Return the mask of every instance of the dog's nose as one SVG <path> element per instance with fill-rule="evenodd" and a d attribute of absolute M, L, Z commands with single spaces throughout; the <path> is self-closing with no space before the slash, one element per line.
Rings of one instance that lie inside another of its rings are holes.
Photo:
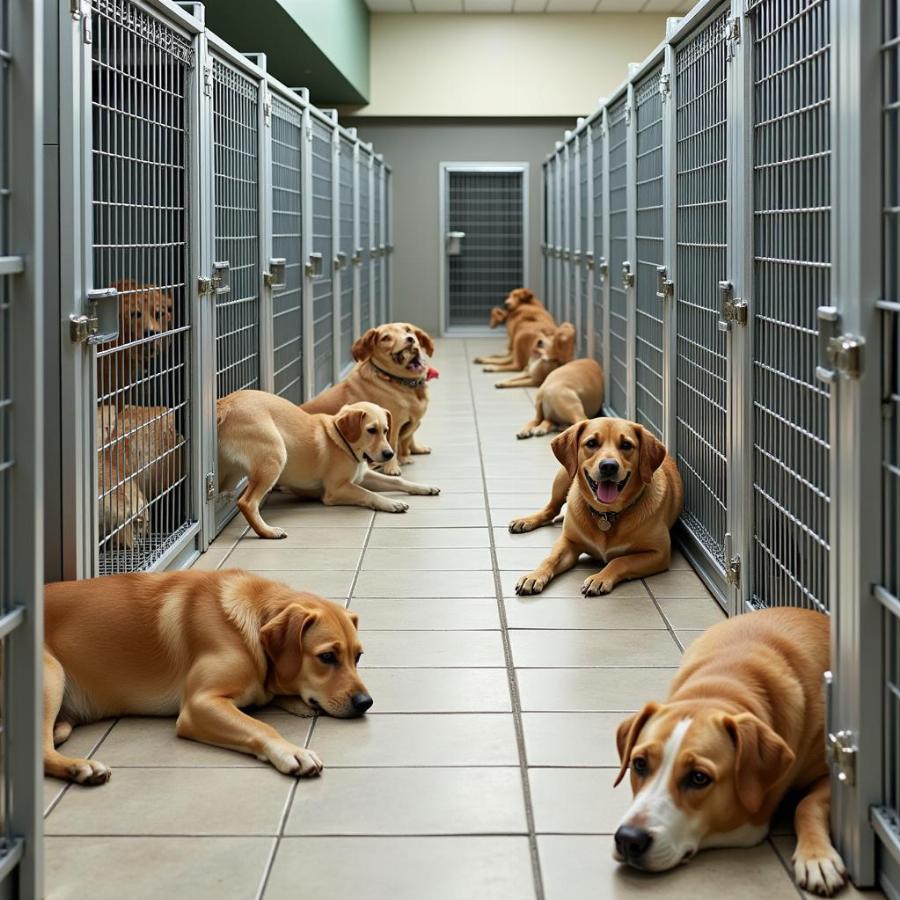
<path fill-rule="evenodd" d="M 612 459 L 603 459 L 599 466 L 599 473 L 601 478 L 608 479 L 614 478 L 617 474 L 619 469 L 619 465 L 617 461 Z"/>
<path fill-rule="evenodd" d="M 351 700 L 354 711 L 359 715 L 363 715 L 373 704 L 373 700 L 371 696 L 363 692 L 358 692 L 352 696 Z"/>
<path fill-rule="evenodd" d="M 620 826 L 614 836 L 616 847 L 620 855 L 628 861 L 635 861 L 644 855 L 653 843 L 653 837 L 645 830 L 629 826 Z"/>
<path fill-rule="evenodd" d="M 385 460 L 390 460 L 394 455 L 394 451 L 390 449 L 382 450 L 382 458 Z"/>

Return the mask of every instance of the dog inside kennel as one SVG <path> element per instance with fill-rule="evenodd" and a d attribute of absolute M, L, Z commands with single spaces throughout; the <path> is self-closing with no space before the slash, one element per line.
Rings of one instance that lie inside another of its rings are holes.
<path fill-rule="evenodd" d="M 0 896 L 14 898 L 469 900 L 900 897 L 900 0 L 204 0 L 0 0 Z"/>

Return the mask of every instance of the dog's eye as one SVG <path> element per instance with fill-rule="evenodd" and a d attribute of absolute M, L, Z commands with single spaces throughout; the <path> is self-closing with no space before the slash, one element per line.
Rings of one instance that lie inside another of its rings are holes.
<path fill-rule="evenodd" d="M 337 658 L 335 652 L 326 652 L 318 654 L 318 658 L 322 663 L 326 664 L 333 665 L 337 663 Z"/>
<path fill-rule="evenodd" d="M 599 446 L 597 440 L 593 437 L 586 440 L 585 446 L 590 449 L 595 449 Z"/>
<path fill-rule="evenodd" d="M 362 655 L 362 652 L 360 652 L 356 654 L 355 663 L 358 665 Z"/>
<path fill-rule="evenodd" d="M 624 451 L 631 450 L 634 446 L 631 442 L 627 440 L 623 440 L 620 444 L 620 449 Z"/>
<path fill-rule="evenodd" d="M 384 335 L 379 339 L 382 341 L 386 341 L 390 340 L 390 336 L 388 335 Z"/>
<path fill-rule="evenodd" d="M 367 432 L 371 434 L 376 434 L 377 432 L 377 428 L 376 426 L 372 426 L 367 428 Z"/>
<path fill-rule="evenodd" d="M 699 789 L 703 788 L 709 785 L 712 781 L 711 777 L 704 772 L 697 770 L 693 770 L 688 775 L 686 781 L 686 786 L 690 788 Z"/>
<path fill-rule="evenodd" d="M 140 310 L 134 310 L 132 313 L 132 317 L 135 318 L 141 318 L 142 316 L 142 311 Z"/>
<path fill-rule="evenodd" d="M 648 772 L 649 766 L 645 757 L 633 757 L 630 764 L 634 773 L 643 778 Z"/>

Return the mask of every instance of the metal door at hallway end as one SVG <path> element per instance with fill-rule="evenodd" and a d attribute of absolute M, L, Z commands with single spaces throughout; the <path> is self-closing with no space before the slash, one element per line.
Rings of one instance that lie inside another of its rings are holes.
<path fill-rule="evenodd" d="M 442 310 L 444 330 L 487 328 L 490 308 L 500 304 L 510 291 L 527 284 L 527 188 L 528 164 L 465 164 L 441 163 Z"/>

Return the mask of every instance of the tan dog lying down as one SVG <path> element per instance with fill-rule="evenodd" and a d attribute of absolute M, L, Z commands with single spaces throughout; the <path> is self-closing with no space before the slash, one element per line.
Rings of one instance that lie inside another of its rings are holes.
<path fill-rule="evenodd" d="M 238 507 L 256 533 L 263 538 L 282 538 L 287 535 L 283 529 L 270 526 L 263 520 L 258 506 L 277 483 L 306 498 L 319 499 L 326 505 L 355 505 L 393 513 L 406 512 L 407 504 L 381 496 L 373 491 L 403 491 L 410 494 L 436 495 L 439 489 L 374 472 L 369 467 L 370 462 L 391 460 L 395 454 L 386 438 L 391 428 L 391 414 L 373 403 L 361 402 L 343 407 L 337 415 L 309 414 L 289 401 L 267 392 L 246 390 L 235 392 L 219 400 L 217 406 L 219 491 L 231 491 L 245 474 L 250 481 L 238 501 Z"/>
<path fill-rule="evenodd" d="M 513 351 L 516 335 L 520 327 L 527 325 L 534 326 L 545 326 L 552 330 L 556 325 L 555 319 L 533 292 L 525 288 L 519 288 L 512 291 L 506 298 L 502 309 L 497 307 L 492 308 L 490 316 L 490 327 L 494 328 L 504 322 L 507 330 L 507 349 L 505 353 L 498 355 L 476 357 L 472 361 L 477 364 L 504 365 L 513 362 Z"/>
<path fill-rule="evenodd" d="M 846 880 L 845 866 L 829 838 L 830 782 L 825 753 L 822 677 L 830 662 L 828 617 L 803 609 L 777 608 L 742 615 L 715 625 L 688 648 L 665 703 L 650 703 L 619 726 L 617 740 L 621 763 L 617 785 L 629 767 L 634 798 L 615 835 L 615 857 L 643 870 L 660 871 L 677 866 L 705 847 L 753 846 L 767 835 L 771 816 L 788 790 L 803 792 L 795 813 L 796 845 L 793 868 L 799 886 L 824 895 L 832 895 Z"/>
<path fill-rule="evenodd" d="M 434 353 L 434 342 L 425 331 L 409 323 L 391 323 L 367 330 L 353 345 L 352 354 L 357 364 L 345 379 L 301 406 L 306 412 L 336 414 L 343 406 L 360 401 L 370 401 L 388 410 L 392 416 L 388 441 L 398 454 L 383 464 L 384 474 L 400 475 L 400 463 L 409 464 L 411 455 L 431 453 L 430 448 L 415 443 L 415 434 L 428 408 L 427 361 Z"/>
<path fill-rule="evenodd" d="M 621 581 L 648 576 L 668 569 L 671 559 L 670 531 L 683 506 L 683 486 L 674 460 L 666 452 L 665 446 L 639 424 L 620 419 L 598 418 L 574 424 L 551 442 L 552 450 L 563 467 L 554 479 L 551 498 L 546 507 L 536 514 L 511 521 L 509 531 L 519 534 L 552 522 L 566 502 L 567 506 L 561 535 L 548 556 L 534 571 L 521 577 L 515 586 L 518 594 L 538 594 L 555 576 L 572 568 L 583 553 L 604 561 L 604 569 L 586 579 L 581 592 L 587 596 L 609 593 Z"/>
<path fill-rule="evenodd" d="M 521 374 L 495 384 L 495 388 L 540 387 L 550 373 L 562 365 L 571 361 L 574 355 L 575 339 L 575 328 L 570 322 L 564 322 L 556 328 L 541 328 L 531 343 L 530 355 Z M 531 332 L 523 327 L 518 333 L 516 347 L 524 346 L 525 342 L 519 338 Z M 486 367 L 484 371 L 498 371 L 501 367 Z"/>
<path fill-rule="evenodd" d="M 120 715 L 177 716 L 176 729 L 178 736 L 254 755 L 287 775 L 317 776 L 323 765 L 315 753 L 286 741 L 274 728 L 243 713 L 240 708 L 274 703 L 296 714 L 309 715 L 316 709 L 341 718 L 362 715 L 373 703 L 356 669 L 361 650 L 355 614 L 323 599 L 235 569 L 215 572 L 191 571 L 156 574 L 131 574 L 51 584 L 45 587 L 44 692 L 43 750 L 45 774 L 85 784 L 98 784 L 109 780 L 111 770 L 97 760 L 67 757 L 55 748 L 69 737 L 73 726 Z"/>
<path fill-rule="evenodd" d="M 544 435 L 596 415 L 600 414 L 604 393 L 604 381 L 602 367 L 593 359 L 578 359 L 569 362 L 553 370 L 546 376 L 535 397 L 535 415 L 516 436 L 521 439 Z"/>

